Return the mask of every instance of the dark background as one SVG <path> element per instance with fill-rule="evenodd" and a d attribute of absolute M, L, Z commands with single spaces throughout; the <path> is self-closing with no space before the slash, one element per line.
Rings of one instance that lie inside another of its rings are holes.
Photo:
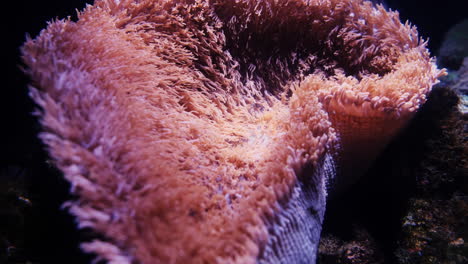
<path fill-rule="evenodd" d="M 1 62 L 6 70 L 2 75 L 7 80 L 2 86 L 4 91 L 0 97 L 2 128 L 0 159 L 0 263 L 24 263 L 28 260 L 37 263 L 88 263 L 91 257 L 80 253 L 77 241 L 89 239 L 87 232 L 77 232 L 73 218 L 59 208 L 65 200 L 72 198 L 68 193 L 68 185 L 47 161 L 47 155 L 37 137 L 40 128 L 32 114 L 34 105 L 27 95 L 27 86 L 28 80 L 21 71 L 20 47 L 24 41 L 27 34 L 34 38 L 47 25 L 47 21 L 69 17 L 76 20 L 76 9 L 80 10 L 94 1 L 73 0 L 35 1 L 16 0 L 9 3 L 9 7 L 3 8 L 2 25 L 6 35 L 2 38 L 3 46 Z M 466 10 L 461 7 L 463 0 L 449 0 L 433 3 L 421 0 L 406 1 L 402 0 L 387 0 L 385 5 L 394 10 L 399 10 L 402 21 L 409 20 L 418 27 L 421 36 L 429 40 L 429 48 L 435 56 L 445 33 L 451 26 L 467 17 Z"/>
<path fill-rule="evenodd" d="M 84 232 L 77 233 L 73 218 L 60 208 L 61 204 L 70 197 L 68 194 L 69 186 L 47 162 L 47 156 L 37 136 L 40 128 L 36 120 L 31 114 L 35 108 L 28 96 L 28 80 L 21 71 L 20 47 L 25 40 L 27 34 L 33 37 L 37 36 L 41 30 L 47 26 L 47 21 L 57 18 L 65 18 L 69 16 L 76 19 L 76 9 L 83 9 L 86 3 L 92 3 L 92 1 L 73 0 L 36 1 L 15 0 L 8 3 L 8 8 L 3 7 L 2 26 L 7 35 L 2 37 L 3 46 L 1 62 L 4 70 L 1 77 L 6 78 L 6 82 L 2 85 L 3 93 L 0 97 L 2 127 L 0 159 L 0 264 L 7 263 L 25 263 L 29 261 L 36 263 L 89 263 L 90 258 L 80 253 L 77 242 L 86 236 Z"/>

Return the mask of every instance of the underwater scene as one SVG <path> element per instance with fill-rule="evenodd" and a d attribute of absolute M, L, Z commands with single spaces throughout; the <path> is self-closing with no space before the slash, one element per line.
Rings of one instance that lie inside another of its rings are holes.
<path fill-rule="evenodd" d="M 7 33 L 4 57 L 6 84 L 1 113 L 4 121 L 0 165 L 0 264 L 83 263 L 221 263 L 414 264 L 468 264 L 468 13 L 461 0 L 449 0 L 442 2 L 386 0 L 125 0 L 23 1 L 13 1 L 14 16 L 3 16 Z"/>

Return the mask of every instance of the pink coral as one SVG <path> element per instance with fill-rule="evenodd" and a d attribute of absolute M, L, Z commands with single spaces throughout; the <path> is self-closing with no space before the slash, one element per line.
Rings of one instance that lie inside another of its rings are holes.
<path fill-rule="evenodd" d="M 28 40 L 23 47 L 23 57 L 33 82 L 32 96 L 42 110 L 43 140 L 47 145 L 57 167 L 63 171 L 79 199 L 68 203 L 69 211 L 77 217 L 80 227 L 90 227 L 108 240 L 83 244 L 84 251 L 94 252 L 111 263 L 261 263 L 314 261 L 325 207 L 327 181 L 332 176 L 344 182 L 363 171 L 393 135 L 397 133 L 425 101 L 427 94 L 443 71 L 438 70 L 414 28 L 400 23 L 398 14 L 359 0 L 275 1 L 208 1 L 98 0 L 80 13 L 77 23 L 67 20 L 53 21 L 35 40 Z"/>

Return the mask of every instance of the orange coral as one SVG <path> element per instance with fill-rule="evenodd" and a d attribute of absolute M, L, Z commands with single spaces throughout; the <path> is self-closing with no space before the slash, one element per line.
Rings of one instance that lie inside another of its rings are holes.
<path fill-rule="evenodd" d="M 414 28 L 400 23 L 398 14 L 359 0 L 289 1 L 210 1 L 98 0 L 80 13 L 78 22 L 66 20 L 54 21 L 36 39 L 27 41 L 23 48 L 23 58 L 33 82 L 32 97 L 42 109 L 43 140 L 48 146 L 51 155 L 80 198 L 68 204 L 70 212 L 77 217 L 80 227 L 90 227 L 109 240 L 84 243 L 83 249 L 115 263 L 226 263 L 279 262 L 288 259 L 313 261 L 325 206 L 327 179 L 338 173 L 337 181 L 348 181 L 351 175 L 360 174 L 394 134 L 410 119 L 443 71 L 438 70 Z"/>

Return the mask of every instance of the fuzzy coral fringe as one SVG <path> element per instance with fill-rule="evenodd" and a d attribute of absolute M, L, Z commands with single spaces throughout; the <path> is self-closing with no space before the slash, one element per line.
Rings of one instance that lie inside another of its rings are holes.
<path fill-rule="evenodd" d="M 327 178 L 345 179 L 360 174 L 385 145 L 404 125 L 424 102 L 432 86 L 444 72 L 437 69 L 414 27 L 400 23 L 398 14 L 359 0 L 289 1 L 211 1 L 98 0 L 79 13 L 79 21 L 62 20 L 54 21 L 34 39 L 28 39 L 23 48 L 23 58 L 32 81 L 31 95 L 41 109 L 42 139 L 47 145 L 50 153 L 80 199 L 67 203 L 70 213 L 76 216 L 80 227 L 90 227 L 109 240 L 84 243 L 83 249 L 113 263 L 266 263 L 286 261 L 290 252 L 308 251 L 292 260 L 313 262 L 320 232 L 325 204 Z"/>

